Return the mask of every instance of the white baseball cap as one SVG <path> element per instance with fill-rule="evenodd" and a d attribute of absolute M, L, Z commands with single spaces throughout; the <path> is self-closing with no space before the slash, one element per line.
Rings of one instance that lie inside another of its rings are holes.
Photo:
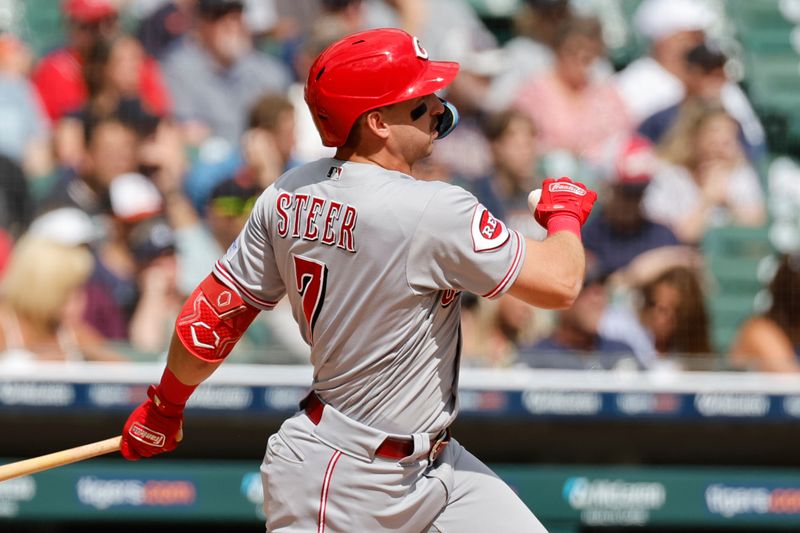
<path fill-rule="evenodd" d="M 148 218 L 161 212 L 163 207 L 163 202 L 160 192 L 153 182 L 142 174 L 134 173 L 126 173 L 115 177 L 110 184 L 109 191 L 112 213 L 119 219 L 132 222 Z"/>
<path fill-rule="evenodd" d="M 679 32 L 686 31 L 708 30 L 715 21 L 715 15 L 711 8 L 702 0 L 645 0 L 637 9 L 634 15 L 633 26 L 642 36 L 652 41 L 657 41 Z"/>
<path fill-rule="evenodd" d="M 63 207 L 45 213 L 34 219 L 28 230 L 28 234 L 40 237 L 65 246 L 76 246 L 84 244 L 89 244 L 103 237 L 103 231 L 97 226 L 89 215 L 80 209 L 72 207 Z"/>

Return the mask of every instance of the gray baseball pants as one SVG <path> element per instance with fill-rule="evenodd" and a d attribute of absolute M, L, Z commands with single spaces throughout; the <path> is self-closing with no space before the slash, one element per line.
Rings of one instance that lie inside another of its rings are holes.
<path fill-rule="evenodd" d="M 270 437 L 261 469 L 265 498 L 266 530 L 271 533 L 377 533 L 388 532 L 411 533 L 546 533 L 546 529 L 514 492 L 487 467 L 453 439 L 433 463 L 429 461 L 430 438 L 427 434 L 414 435 L 415 449 L 412 455 L 399 461 L 375 457 L 375 450 L 387 435 L 350 419 L 328 406 L 317 426 L 302 412 L 285 421 L 278 432 Z"/>

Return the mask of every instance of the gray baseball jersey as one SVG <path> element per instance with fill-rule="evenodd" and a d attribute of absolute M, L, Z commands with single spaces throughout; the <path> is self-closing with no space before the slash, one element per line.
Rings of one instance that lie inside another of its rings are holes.
<path fill-rule="evenodd" d="M 243 232 L 215 267 L 216 275 L 254 305 L 267 310 L 286 294 L 302 333 L 311 348 L 315 391 L 327 404 L 318 420 L 305 415 L 290 417 L 269 440 L 261 468 L 269 533 L 431 532 L 544 532 L 544 528 L 513 491 L 453 439 L 434 461 L 431 438 L 451 423 L 457 412 L 456 388 L 459 350 L 460 292 L 466 290 L 488 297 L 500 296 L 517 278 L 525 255 L 525 240 L 493 216 L 463 189 L 439 182 L 425 182 L 369 164 L 324 159 L 286 173 L 260 197 Z M 414 443 L 414 452 L 400 461 L 378 456 L 377 449 L 389 434 L 404 436 Z"/>
<path fill-rule="evenodd" d="M 244 230 L 215 268 L 216 274 L 252 304 L 266 310 L 287 294 L 302 334 L 311 347 L 315 389 L 326 402 L 361 423 L 391 433 L 435 432 L 450 424 L 457 412 L 456 389 L 459 346 L 460 290 L 492 298 L 501 295 L 517 278 L 525 253 L 525 241 L 518 232 L 508 229 L 465 190 L 445 183 L 418 181 L 407 175 L 369 164 L 323 159 L 287 172 L 260 197 Z"/>

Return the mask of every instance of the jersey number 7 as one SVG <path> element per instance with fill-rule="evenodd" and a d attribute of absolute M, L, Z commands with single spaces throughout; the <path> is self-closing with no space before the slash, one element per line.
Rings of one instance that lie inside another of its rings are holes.
<path fill-rule="evenodd" d="M 323 305 L 326 288 L 328 269 L 324 262 L 293 254 L 296 284 L 297 290 L 301 297 L 303 312 L 308 326 L 309 342 L 313 343 L 313 329 Z"/>

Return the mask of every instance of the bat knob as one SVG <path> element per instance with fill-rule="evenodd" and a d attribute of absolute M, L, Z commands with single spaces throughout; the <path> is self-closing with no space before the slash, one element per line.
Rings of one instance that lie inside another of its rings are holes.
<path fill-rule="evenodd" d="M 532 215 L 533 215 L 540 200 L 542 193 L 542 189 L 534 189 L 528 196 L 528 200 L 527 200 L 530 211 Z"/>

